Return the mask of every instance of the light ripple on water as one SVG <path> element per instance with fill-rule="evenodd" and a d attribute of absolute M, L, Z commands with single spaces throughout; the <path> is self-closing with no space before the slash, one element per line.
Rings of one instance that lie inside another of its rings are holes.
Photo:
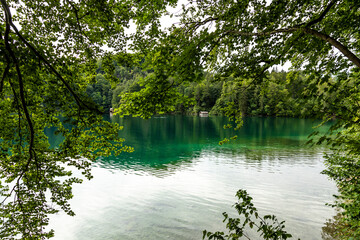
<path fill-rule="evenodd" d="M 298 139 L 287 137 L 264 141 L 256 139 L 243 143 L 219 147 L 216 142 L 219 138 L 206 137 L 206 144 L 200 145 L 197 138 L 192 142 L 184 142 L 172 143 L 172 139 L 165 141 L 167 145 L 155 151 L 156 161 L 149 160 L 153 155 L 140 151 L 134 155 L 125 155 L 119 158 L 100 159 L 93 166 L 94 179 L 74 188 L 75 197 L 71 203 L 77 215 L 75 218 L 59 215 L 50 221 L 55 230 L 56 239 L 78 240 L 89 239 L 174 239 L 181 240 L 201 239 L 203 229 L 211 231 L 224 230 L 224 226 L 222 212 L 226 211 L 233 216 L 237 215 L 231 207 L 236 200 L 235 194 L 238 189 L 246 189 L 254 199 L 254 204 L 262 214 L 276 214 L 280 220 L 285 220 L 287 230 L 295 236 L 304 239 L 320 239 L 321 227 L 327 219 L 334 215 L 334 211 L 324 204 L 332 201 L 332 194 L 336 193 L 336 187 L 321 172 L 324 168 L 321 148 L 309 148 L 302 146 Z M 146 136 L 141 139 L 140 144 L 149 147 Z M 166 117 L 155 121 L 166 121 Z M 211 120 L 202 118 L 202 122 Z"/>
<path fill-rule="evenodd" d="M 278 215 L 281 211 L 281 220 L 286 220 L 289 232 L 295 231 L 309 239 L 319 239 L 319 235 L 315 237 L 306 235 L 309 231 L 313 232 L 322 226 L 325 218 L 315 216 L 321 212 L 321 216 L 328 215 L 329 210 L 322 204 L 334 190 L 322 177 L 318 182 L 312 178 L 323 168 L 319 154 L 301 156 L 301 152 L 297 156 L 297 161 L 287 161 L 295 155 L 274 156 L 258 161 L 242 155 L 233 158 L 227 153 L 204 151 L 198 157 L 180 167 L 180 170 L 171 173 L 171 168 L 176 169 L 176 165 L 169 164 L 158 169 L 150 169 L 146 166 L 123 165 L 119 170 L 113 162 L 108 163 L 106 167 L 101 162 L 94 165 L 95 180 L 84 184 L 81 188 L 90 188 L 94 185 L 103 185 L 91 197 L 78 213 L 80 215 L 87 212 L 92 214 L 86 214 L 76 220 L 92 227 L 81 228 L 75 239 L 167 239 L 169 235 L 171 239 L 200 239 L 202 229 L 215 230 L 223 229 L 221 212 L 226 211 L 232 212 L 230 206 L 236 201 L 234 194 L 238 188 L 245 188 L 254 198 L 254 202 L 261 213 Z M 210 219 L 219 219 L 217 224 L 211 223 Z M 103 230 L 105 225 L 107 229 L 111 229 L 112 233 Z M 308 177 L 300 177 L 305 171 Z M 106 195 L 106 204 L 98 204 L 103 202 Z M 141 186 L 141 190 L 133 191 Z M 144 229 L 139 232 L 139 226 Z M 112 172 L 111 176 L 105 173 Z M 125 176 L 131 176 L 130 180 Z M 77 207 L 75 202 L 75 212 Z M 142 233 L 147 230 L 147 234 Z"/>

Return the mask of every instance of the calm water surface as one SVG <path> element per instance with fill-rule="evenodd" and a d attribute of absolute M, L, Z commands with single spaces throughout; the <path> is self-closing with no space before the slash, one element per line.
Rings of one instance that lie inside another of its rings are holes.
<path fill-rule="evenodd" d="M 120 123 L 125 127 L 121 134 L 126 139 L 126 143 L 136 148 L 134 153 L 125 153 L 118 157 L 99 159 L 93 166 L 94 179 L 74 187 L 74 198 L 71 203 L 77 215 L 73 218 L 61 213 L 51 218 L 51 226 L 55 231 L 55 239 L 77 240 L 100 239 L 117 239 L 121 240 L 134 239 L 169 239 L 182 240 L 201 239 L 203 230 L 213 231 L 224 230 L 222 212 L 226 211 L 233 216 L 237 216 L 231 206 L 236 201 L 235 194 L 238 189 L 248 190 L 261 214 L 274 214 L 281 220 L 285 220 L 287 229 L 294 237 L 304 239 L 321 239 L 321 229 L 327 219 L 334 215 L 334 210 L 324 205 L 333 201 L 332 195 L 336 193 L 335 184 L 319 173 L 324 169 L 323 162 L 323 149 L 304 146 L 308 136 L 316 122 L 304 119 L 268 118 L 246 118 L 243 128 L 237 134 L 239 140 L 219 147 L 218 142 L 225 137 L 230 137 L 235 133 L 222 129 L 227 119 L 220 117 L 211 117 L 205 118 L 185 116 L 165 116 L 144 120 L 136 118 L 121 118 L 113 117 L 109 120 Z M 49 132 L 50 140 L 54 146 L 60 140 Z"/>

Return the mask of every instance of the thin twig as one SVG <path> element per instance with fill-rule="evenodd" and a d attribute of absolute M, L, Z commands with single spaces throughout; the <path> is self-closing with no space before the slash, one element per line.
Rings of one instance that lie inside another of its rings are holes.
<path fill-rule="evenodd" d="M 66 0 L 67 3 L 71 6 L 74 11 L 77 23 L 77 26 L 80 32 L 90 41 L 89 37 L 87 35 L 83 30 L 81 26 L 80 21 L 81 18 L 85 17 L 83 15 L 80 19 L 79 17 L 78 13 L 79 11 L 78 7 L 77 9 L 76 7 L 70 0 Z"/>

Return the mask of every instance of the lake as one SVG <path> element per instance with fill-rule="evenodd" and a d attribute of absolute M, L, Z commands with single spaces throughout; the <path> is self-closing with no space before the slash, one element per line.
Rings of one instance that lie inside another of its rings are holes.
<path fill-rule="evenodd" d="M 312 127 L 319 123 L 308 119 L 274 118 L 253 117 L 244 119 L 244 126 L 237 132 L 222 127 L 228 120 L 223 117 L 162 116 L 146 120 L 135 118 L 119 118 L 115 116 L 108 119 L 125 126 L 120 135 L 126 139 L 126 144 L 135 147 L 135 153 L 125 153 L 117 157 L 102 158 L 93 164 L 93 180 L 74 186 L 74 197 L 70 202 L 77 215 L 73 218 L 62 213 L 51 217 L 51 226 L 55 231 L 55 239 L 79 240 L 100 239 L 168 239 L 181 240 L 202 239 L 202 233 L 204 229 L 211 231 L 225 230 L 222 213 L 226 211 L 233 217 L 237 216 L 235 210 L 231 207 L 236 201 L 235 194 L 238 189 L 245 189 L 254 198 L 253 202 L 261 214 L 275 214 L 279 220 L 285 220 L 286 230 L 297 239 L 321 239 L 322 227 L 327 220 L 335 215 L 335 211 L 324 204 L 333 202 L 332 195 L 337 192 L 335 184 L 319 173 L 324 169 L 323 158 L 324 147 L 311 147 L 306 145 L 307 137 L 312 131 Z M 225 137 L 229 138 L 235 134 L 239 136 L 237 140 L 221 146 L 217 143 Z M 53 145 L 61 140 L 49 132 L 50 141 Z"/>

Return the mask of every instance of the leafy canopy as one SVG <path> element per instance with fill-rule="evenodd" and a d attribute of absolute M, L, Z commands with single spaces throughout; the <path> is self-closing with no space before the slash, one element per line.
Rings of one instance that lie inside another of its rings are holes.
<path fill-rule="evenodd" d="M 296 68 L 302 67 L 314 80 L 311 87 L 339 73 L 348 73 L 353 69 L 360 69 L 359 48 L 359 32 L 360 28 L 359 7 L 359 2 L 346 0 L 300 1 L 279 0 L 273 1 L 257 0 L 237 1 L 232 0 L 202 1 L 191 1 L 183 5 L 182 11 L 176 13 L 179 21 L 152 41 L 150 49 L 143 50 L 142 40 L 138 40 L 134 43 L 138 49 L 146 54 L 145 65 L 154 70 L 154 77 L 144 80 L 142 93 L 143 99 L 136 94 L 126 96 L 126 102 L 132 102 L 129 106 L 120 107 L 120 111 L 129 114 L 139 114 L 140 109 L 149 114 L 157 111 L 157 107 L 141 109 L 148 103 L 158 106 L 159 113 L 176 101 L 172 94 L 166 95 L 174 88 L 186 82 L 197 81 L 205 70 L 215 73 L 217 79 L 228 76 L 239 77 L 252 80 L 254 85 L 260 83 L 266 75 L 267 69 L 290 60 Z"/>
<path fill-rule="evenodd" d="M 122 144 L 124 140 L 119 135 L 120 126 L 104 121 L 101 114 L 105 111 L 94 104 L 85 94 L 87 84 L 96 82 L 96 60 L 107 55 L 103 47 L 111 48 L 113 53 L 118 53 L 118 57 L 126 60 L 125 48 L 131 38 L 124 33 L 131 21 L 137 24 L 139 29 L 152 29 L 147 33 L 156 32 L 159 25 L 158 18 L 173 1 L 153 1 L 61 0 L 34 1 L 30 0 L 1 0 L 0 41 L 0 223 L 0 239 L 43 239 L 53 236 L 54 232 L 45 228 L 49 221 L 49 215 L 62 210 L 70 215 L 74 215 L 68 202 L 72 197 L 72 184 L 82 182 L 81 178 L 72 176 L 72 171 L 81 171 L 86 178 L 91 178 L 90 165 L 98 156 L 106 156 L 112 154 L 119 154 L 123 151 L 131 151 L 133 149 Z M 50 146 L 44 130 L 53 126 L 64 138 L 63 142 L 57 147 Z"/>

